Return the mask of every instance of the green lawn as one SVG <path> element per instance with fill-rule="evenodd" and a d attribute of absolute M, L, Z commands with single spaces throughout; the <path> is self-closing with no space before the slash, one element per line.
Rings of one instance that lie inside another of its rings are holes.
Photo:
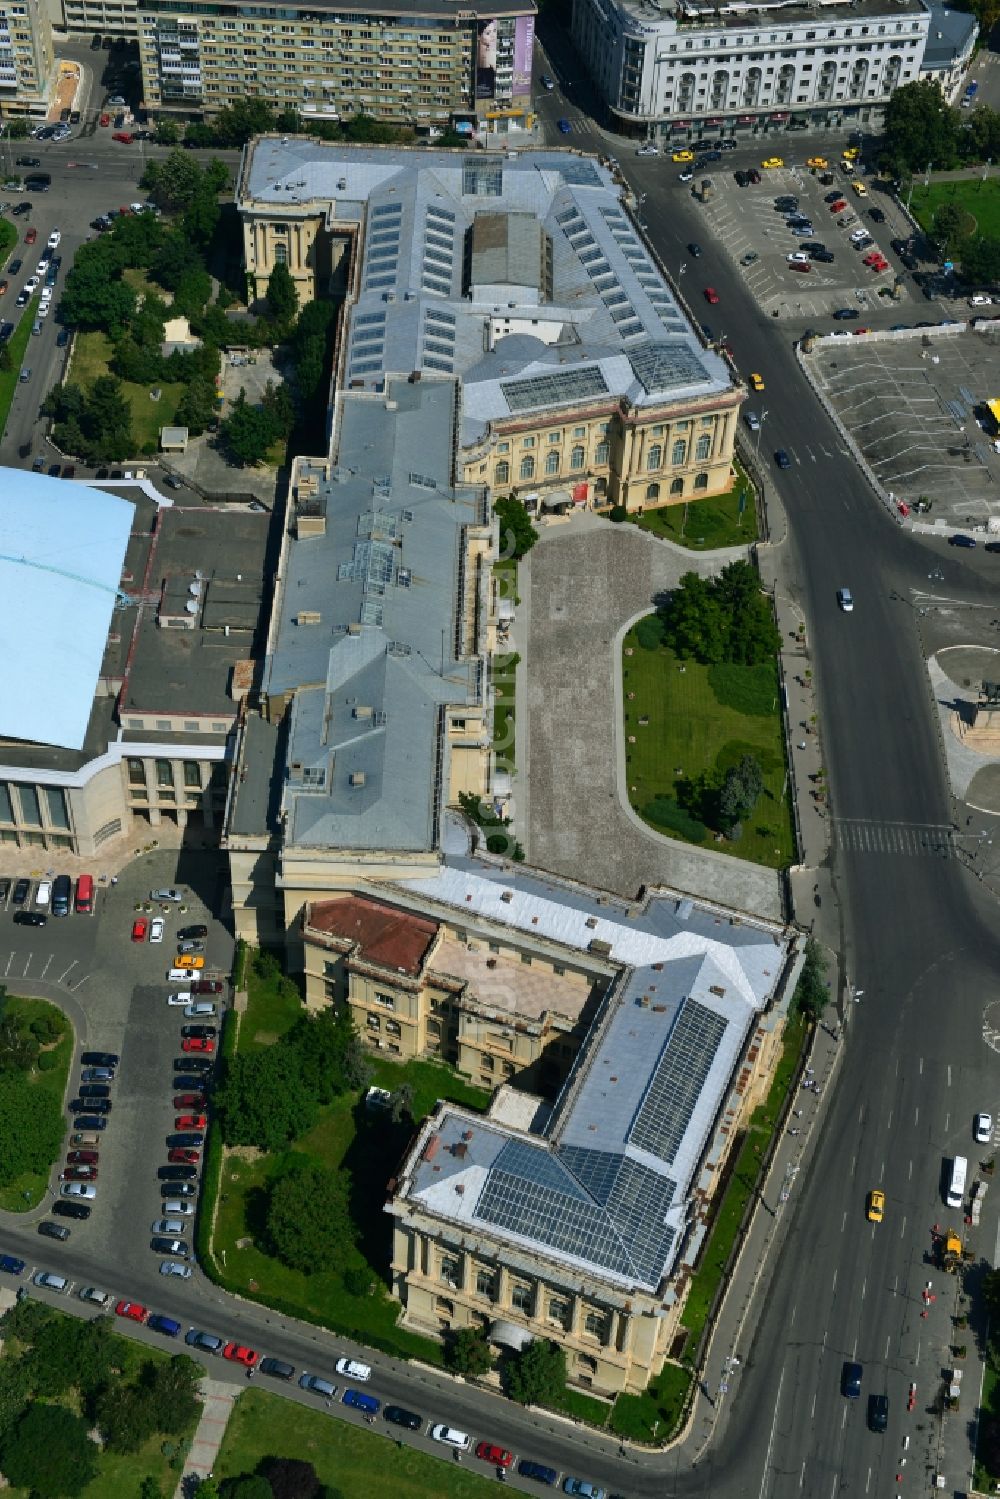
<path fill-rule="evenodd" d="M 684 1352 L 685 1364 L 667 1364 L 641 1395 L 620 1395 L 616 1403 L 611 1423 L 615 1433 L 645 1441 L 667 1441 L 673 1433 L 682 1414 L 693 1375 L 690 1366 L 697 1350 L 759 1171 L 794 1076 L 806 1031 L 805 1021 L 797 1017 L 788 1023 L 782 1041 L 782 1052 L 766 1102 L 754 1112 L 726 1186 L 690 1288 L 680 1325 L 690 1333 Z"/>
<path fill-rule="evenodd" d="M 132 410 L 132 429 L 137 456 L 151 442 L 158 449 L 160 427 L 173 424 L 178 404 L 187 387 L 181 382 L 160 384 L 161 396 L 157 402 L 150 399 L 150 387 L 122 380 L 122 391 Z M 70 371 L 70 383 L 88 387 L 100 376 L 110 373 L 108 363 L 113 353 L 113 347 L 106 335 L 98 331 L 77 333 Z"/>
<path fill-rule="evenodd" d="M 74 1041 L 72 1029 L 59 1008 L 42 1000 L 10 996 L 7 1001 L 7 1013 L 19 1021 L 22 1029 L 43 1014 L 54 1013 L 63 1021 L 65 1029 L 62 1037 L 54 1046 L 43 1048 L 53 1052 L 56 1058 L 56 1065 L 48 1071 L 34 1071 L 31 1078 L 32 1086 L 55 1097 L 61 1109 L 72 1059 Z M 43 1173 L 25 1173 L 0 1192 L 0 1209 L 15 1212 L 26 1212 L 36 1207 L 42 1199 L 47 1189 L 50 1171 Z"/>
<path fill-rule="evenodd" d="M 925 188 L 921 179 L 914 187 L 910 206 L 915 216 L 925 230 L 930 230 L 936 210 L 946 203 L 955 203 L 968 212 L 975 221 L 974 231 L 989 237 L 1000 237 L 1000 181 L 995 178 L 984 183 L 981 178 L 933 182 Z"/>
<path fill-rule="evenodd" d="M 312 1410 L 257 1389 L 248 1389 L 238 1396 L 213 1472 L 218 1479 L 252 1472 L 265 1456 L 295 1457 L 311 1462 L 321 1480 L 342 1495 L 381 1499 L 479 1499 L 497 1491 L 495 1479 L 479 1475 L 471 1465 L 460 1465 L 399 1445 L 380 1427 L 372 1431 L 329 1418 L 323 1410 Z M 428 1408 L 426 1418 L 443 1414 Z M 483 1466 L 482 1475 L 492 1472 Z"/>
<path fill-rule="evenodd" d="M 739 840 L 717 845 L 726 853 L 777 869 L 791 863 L 795 852 L 776 666 L 726 666 L 705 667 L 692 660 L 681 664 L 668 648 L 642 649 L 633 630 L 625 637 L 623 663 L 627 779 L 630 801 L 636 812 L 659 831 L 705 846 L 715 846 L 712 828 L 717 825 L 716 798 L 727 770 L 747 754 L 754 756 L 763 771 L 764 791 Z"/>
<path fill-rule="evenodd" d="M 358 1230 L 357 1247 L 348 1247 L 337 1270 L 306 1275 L 289 1269 L 255 1244 L 262 1235 L 268 1188 L 287 1165 L 285 1155 L 227 1157 L 219 1187 L 219 1203 L 212 1249 L 219 1278 L 227 1287 L 296 1316 L 332 1328 L 405 1357 L 422 1357 L 440 1363 L 440 1345 L 396 1327 L 400 1306 L 387 1292 L 392 1223 L 383 1211 L 384 1186 L 395 1169 L 412 1131 L 409 1124 L 394 1125 L 386 1114 L 369 1115 L 359 1094 L 352 1092 L 321 1111 L 315 1127 L 292 1146 L 293 1152 L 326 1167 L 345 1167 L 353 1180 L 352 1211 Z M 240 1046 L 251 1048 L 276 1043 L 303 1011 L 297 987 L 280 973 L 271 959 L 251 955 L 248 973 L 248 1008 L 240 1026 Z M 413 1111 L 416 1121 L 424 1117 L 439 1098 L 447 1097 L 481 1111 L 487 1106 L 490 1094 L 467 1083 L 448 1067 L 430 1062 L 394 1063 L 388 1059 L 372 1057 L 373 1083 L 394 1090 L 407 1081 L 414 1090 Z M 345 1275 L 365 1271 L 368 1286 L 359 1296 L 346 1287 Z M 216 1157 L 211 1150 L 206 1162 L 206 1174 Z"/>
<path fill-rule="evenodd" d="M 988 1357 L 985 1365 L 979 1418 L 976 1429 L 975 1476 L 975 1492 L 985 1494 L 995 1492 L 995 1486 L 1000 1480 L 1000 1472 L 992 1471 L 990 1462 L 986 1461 L 984 1455 L 989 1451 L 991 1459 L 997 1443 L 984 1440 L 984 1428 L 1000 1417 L 1000 1370 Z M 956 1334 L 956 1339 L 966 1335 Z"/>
<path fill-rule="evenodd" d="M 705 551 L 751 543 L 758 538 L 757 516 L 753 483 L 739 464 L 735 461 L 736 478 L 728 493 L 648 510 L 634 521 L 638 526 L 654 535 L 696 551 Z"/>
<path fill-rule="evenodd" d="M 23 311 L 14 333 L 6 345 L 10 355 L 10 369 L 0 371 L 0 436 L 4 431 L 16 388 L 19 382 L 19 375 L 31 334 L 31 330 L 39 303 L 39 298 L 33 297 Z"/>

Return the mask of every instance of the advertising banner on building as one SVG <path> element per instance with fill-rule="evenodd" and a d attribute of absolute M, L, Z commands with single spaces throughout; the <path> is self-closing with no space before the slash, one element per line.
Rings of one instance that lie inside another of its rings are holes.
<path fill-rule="evenodd" d="M 496 18 L 480 21 L 477 28 L 477 50 L 476 97 L 482 99 L 491 99 L 495 97 L 495 83 L 497 58 L 498 24 Z"/>
<path fill-rule="evenodd" d="M 513 96 L 530 96 L 535 17 L 530 14 L 516 17 L 515 28 L 513 74 Z"/>

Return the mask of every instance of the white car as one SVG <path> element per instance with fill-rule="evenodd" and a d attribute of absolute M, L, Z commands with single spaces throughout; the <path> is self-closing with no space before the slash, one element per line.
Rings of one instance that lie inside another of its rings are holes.
<path fill-rule="evenodd" d="M 47 286 L 43 288 L 40 297 L 42 307 L 46 305 L 52 300 L 52 289 Z"/>
<path fill-rule="evenodd" d="M 748 409 L 744 414 L 744 418 L 747 428 L 752 432 L 759 431 L 761 427 L 761 422 L 757 413 Z"/>
<path fill-rule="evenodd" d="M 163 941 L 165 924 L 163 918 L 159 917 L 151 919 L 149 935 L 149 941 L 152 943 L 159 943 Z"/>
<path fill-rule="evenodd" d="M 51 263 L 49 255 L 43 254 L 36 267 L 36 274 L 40 277 L 44 275 L 48 270 Z"/>
<path fill-rule="evenodd" d="M 37 887 L 35 895 L 35 905 L 38 907 L 46 907 L 50 904 L 51 896 L 51 883 L 48 881 L 40 881 Z"/>
<path fill-rule="evenodd" d="M 68 1281 L 65 1277 L 51 1272 L 39 1271 L 31 1278 L 36 1286 L 59 1292 L 63 1292 L 67 1289 Z"/>
<path fill-rule="evenodd" d="M 168 994 L 167 999 L 168 1006 L 187 1006 L 191 1000 L 191 995 L 189 991 L 187 992 L 176 992 Z"/>
<path fill-rule="evenodd" d="M 442 1423 L 431 1427 L 430 1436 L 435 1440 L 461 1450 L 468 1450 L 471 1444 L 471 1437 L 467 1434 Z"/>
<path fill-rule="evenodd" d="M 209 1001 L 199 1001 L 188 1004 L 184 1011 L 185 1017 L 191 1019 L 215 1019 L 217 1012 L 215 1004 Z"/>
<path fill-rule="evenodd" d="M 33 275 L 24 283 L 24 290 L 28 292 L 29 294 L 34 292 L 40 283 L 40 279 L 38 275 Z"/>
<path fill-rule="evenodd" d="M 39 307 L 37 311 L 37 318 L 44 318 L 48 316 L 51 310 L 51 303 L 43 302 Z"/>
<path fill-rule="evenodd" d="M 47 241 L 47 245 L 49 249 L 57 249 L 61 241 L 61 230 L 55 229 L 50 234 Z"/>
<path fill-rule="evenodd" d="M 367 1382 L 371 1376 L 371 1367 L 365 1364 L 346 1357 L 343 1357 L 337 1360 L 335 1367 L 337 1372 L 343 1376 L 363 1382 Z"/>
<path fill-rule="evenodd" d="M 177 1218 L 193 1216 L 195 1209 L 191 1202 L 182 1199 L 164 1201 L 162 1210 L 170 1217 Z"/>
<path fill-rule="evenodd" d="M 159 1273 L 164 1276 L 188 1279 L 192 1277 L 192 1270 L 190 1266 L 174 1260 L 165 1260 L 160 1263 Z"/>
<path fill-rule="evenodd" d="M 111 1300 L 111 1294 L 95 1287 L 85 1287 L 78 1292 L 79 1300 L 102 1307 L 108 1306 Z"/>
<path fill-rule="evenodd" d="M 660 154 L 658 148 L 653 142 L 646 142 L 637 149 L 636 156 L 649 156 L 656 157 Z"/>
<path fill-rule="evenodd" d="M 74 1182 L 62 1185 L 60 1190 L 61 1196 L 68 1198 L 79 1198 L 89 1200 L 96 1200 L 97 1188 L 90 1184 Z"/>
<path fill-rule="evenodd" d="M 163 1218 L 153 1222 L 151 1226 L 151 1233 L 158 1236 L 177 1237 L 185 1231 L 187 1225 L 179 1219 L 169 1218 Z"/>
<path fill-rule="evenodd" d="M 854 604 L 853 597 L 850 589 L 845 587 L 837 590 L 837 600 L 839 606 L 843 612 L 853 612 Z"/>
<path fill-rule="evenodd" d="M 184 898 L 183 891 L 172 887 L 171 888 L 155 889 L 150 892 L 150 899 L 159 902 L 182 902 Z"/>
<path fill-rule="evenodd" d="M 786 254 L 786 261 L 793 264 L 808 263 L 810 259 L 809 255 L 803 251 Z"/>
<path fill-rule="evenodd" d="M 993 1136 L 993 1119 L 991 1114 L 983 1112 L 976 1115 L 974 1127 L 975 1139 L 977 1143 L 991 1143 Z"/>

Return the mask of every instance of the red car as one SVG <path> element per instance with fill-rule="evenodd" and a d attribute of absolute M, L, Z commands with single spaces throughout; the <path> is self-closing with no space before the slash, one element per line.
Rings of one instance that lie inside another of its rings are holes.
<path fill-rule="evenodd" d="M 831 214 L 836 214 L 842 212 L 847 207 L 846 200 L 839 199 L 830 205 L 830 210 Z"/>
<path fill-rule="evenodd" d="M 116 1306 L 116 1315 L 140 1323 L 144 1323 L 148 1315 L 148 1310 L 140 1304 L 131 1302 L 127 1300 L 120 1300 Z"/>
<path fill-rule="evenodd" d="M 872 330 L 868 327 L 862 326 L 852 330 L 855 336 L 866 334 Z"/>
<path fill-rule="evenodd" d="M 102 113 L 99 120 L 100 127 L 108 127 L 111 122 L 111 117 L 109 113 Z"/>
<path fill-rule="evenodd" d="M 183 1114 L 175 1117 L 175 1130 L 203 1130 L 207 1128 L 207 1117 L 201 1113 L 196 1114 Z"/>
<path fill-rule="evenodd" d="M 715 305 L 719 303 L 720 299 L 718 294 L 715 289 L 709 286 L 704 288 L 704 296 L 707 302 L 711 305 Z"/>
<path fill-rule="evenodd" d="M 495 1444 L 482 1441 L 477 1446 L 475 1450 L 476 1457 L 497 1467 L 505 1469 L 510 1467 L 514 1460 L 511 1452 Z"/>
<path fill-rule="evenodd" d="M 148 934 L 149 923 L 146 918 L 138 918 L 133 923 L 131 931 L 131 941 L 138 943 L 145 942 Z"/>
<path fill-rule="evenodd" d="M 182 1040 L 181 1047 L 182 1051 L 190 1053 L 196 1052 L 201 1053 L 213 1054 L 215 1049 L 214 1039 L 201 1037 L 187 1037 Z"/>
<path fill-rule="evenodd" d="M 192 993 L 197 994 L 221 994 L 223 991 L 223 985 L 222 981 L 211 979 L 199 979 L 192 984 Z"/>
<path fill-rule="evenodd" d="M 99 1161 L 99 1156 L 97 1151 L 86 1149 L 70 1151 L 67 1157 L 68 1164 L 97 1165 Z"/>
<path fill-rule="evenodd" d="M 173 1100 L 174 1109 L 202 1109 L 206 1103 L 205 1095 L 198 1093 L 184 1093 L 175 1096 Z M 181 1121 L 177 1120 L 177 1128 L 181 1127 Z"/>
<path fill-rule="evenodd" d="M 65 1182 L 75 1181 L 82 1182 L 97 1180 L 99 1170 L 93 1165 L 72 1165 L 63 1170 L 60 1179 Z"/>
<path fill-rule="evenodd" d="M 115 131 L 112 136 L 112 140 L 125 144 L 131 144 L 133 141 L 133 135 L 124 131 Z"/>
<path fill-rule="evenodd" d="M 33 227 L 29 227 L 25 235 L 25 244 L 34 244 L 37 239 L 37 230 Z"/>
<path fill-rule="evenodd" d="M 200 1151 L 188 1148 L 180 1148 L 174 1147 L 168 1153 L 168 1163 L 183 1165 L 197 1165 L 200 1159 Z"/>
<path fill-rule="evenodd" d="M 259 1360 L 260 1356 L 257 1352 L 246 1346 L 230 1341 L 223 1350 L 223 1356 L 228 1360 L 238 1362 L 247 1367 L 254 1367 Z"/>

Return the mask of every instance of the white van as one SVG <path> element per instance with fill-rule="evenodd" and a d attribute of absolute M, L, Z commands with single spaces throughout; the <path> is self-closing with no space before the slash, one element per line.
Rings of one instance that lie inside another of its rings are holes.
<path fill-rule="evenodd" d="M 446 1444 L 456 1449 L 465 1451 L 471 1446 L 471 1438 L 468 1434 L 444 1424 L 436 1424 L 431 1429 L 430 1434 L 433 1439 Z"/>
<path fill-rule="evenodd" d="M 45 880 L 40 881 L 36 889 L 34 901 L 36 907 L 46 908 L 50 905 L 52 887 L 50 881 Z"/>
<path fill-rule="evenodd" d="M 946 1195 L 946 1204 L 952 1208 L 960 1208 L 963 1204 L 966 1186 L 968 1163 L 965 1157 L 958 1155 L 953 1159 Z"/>

